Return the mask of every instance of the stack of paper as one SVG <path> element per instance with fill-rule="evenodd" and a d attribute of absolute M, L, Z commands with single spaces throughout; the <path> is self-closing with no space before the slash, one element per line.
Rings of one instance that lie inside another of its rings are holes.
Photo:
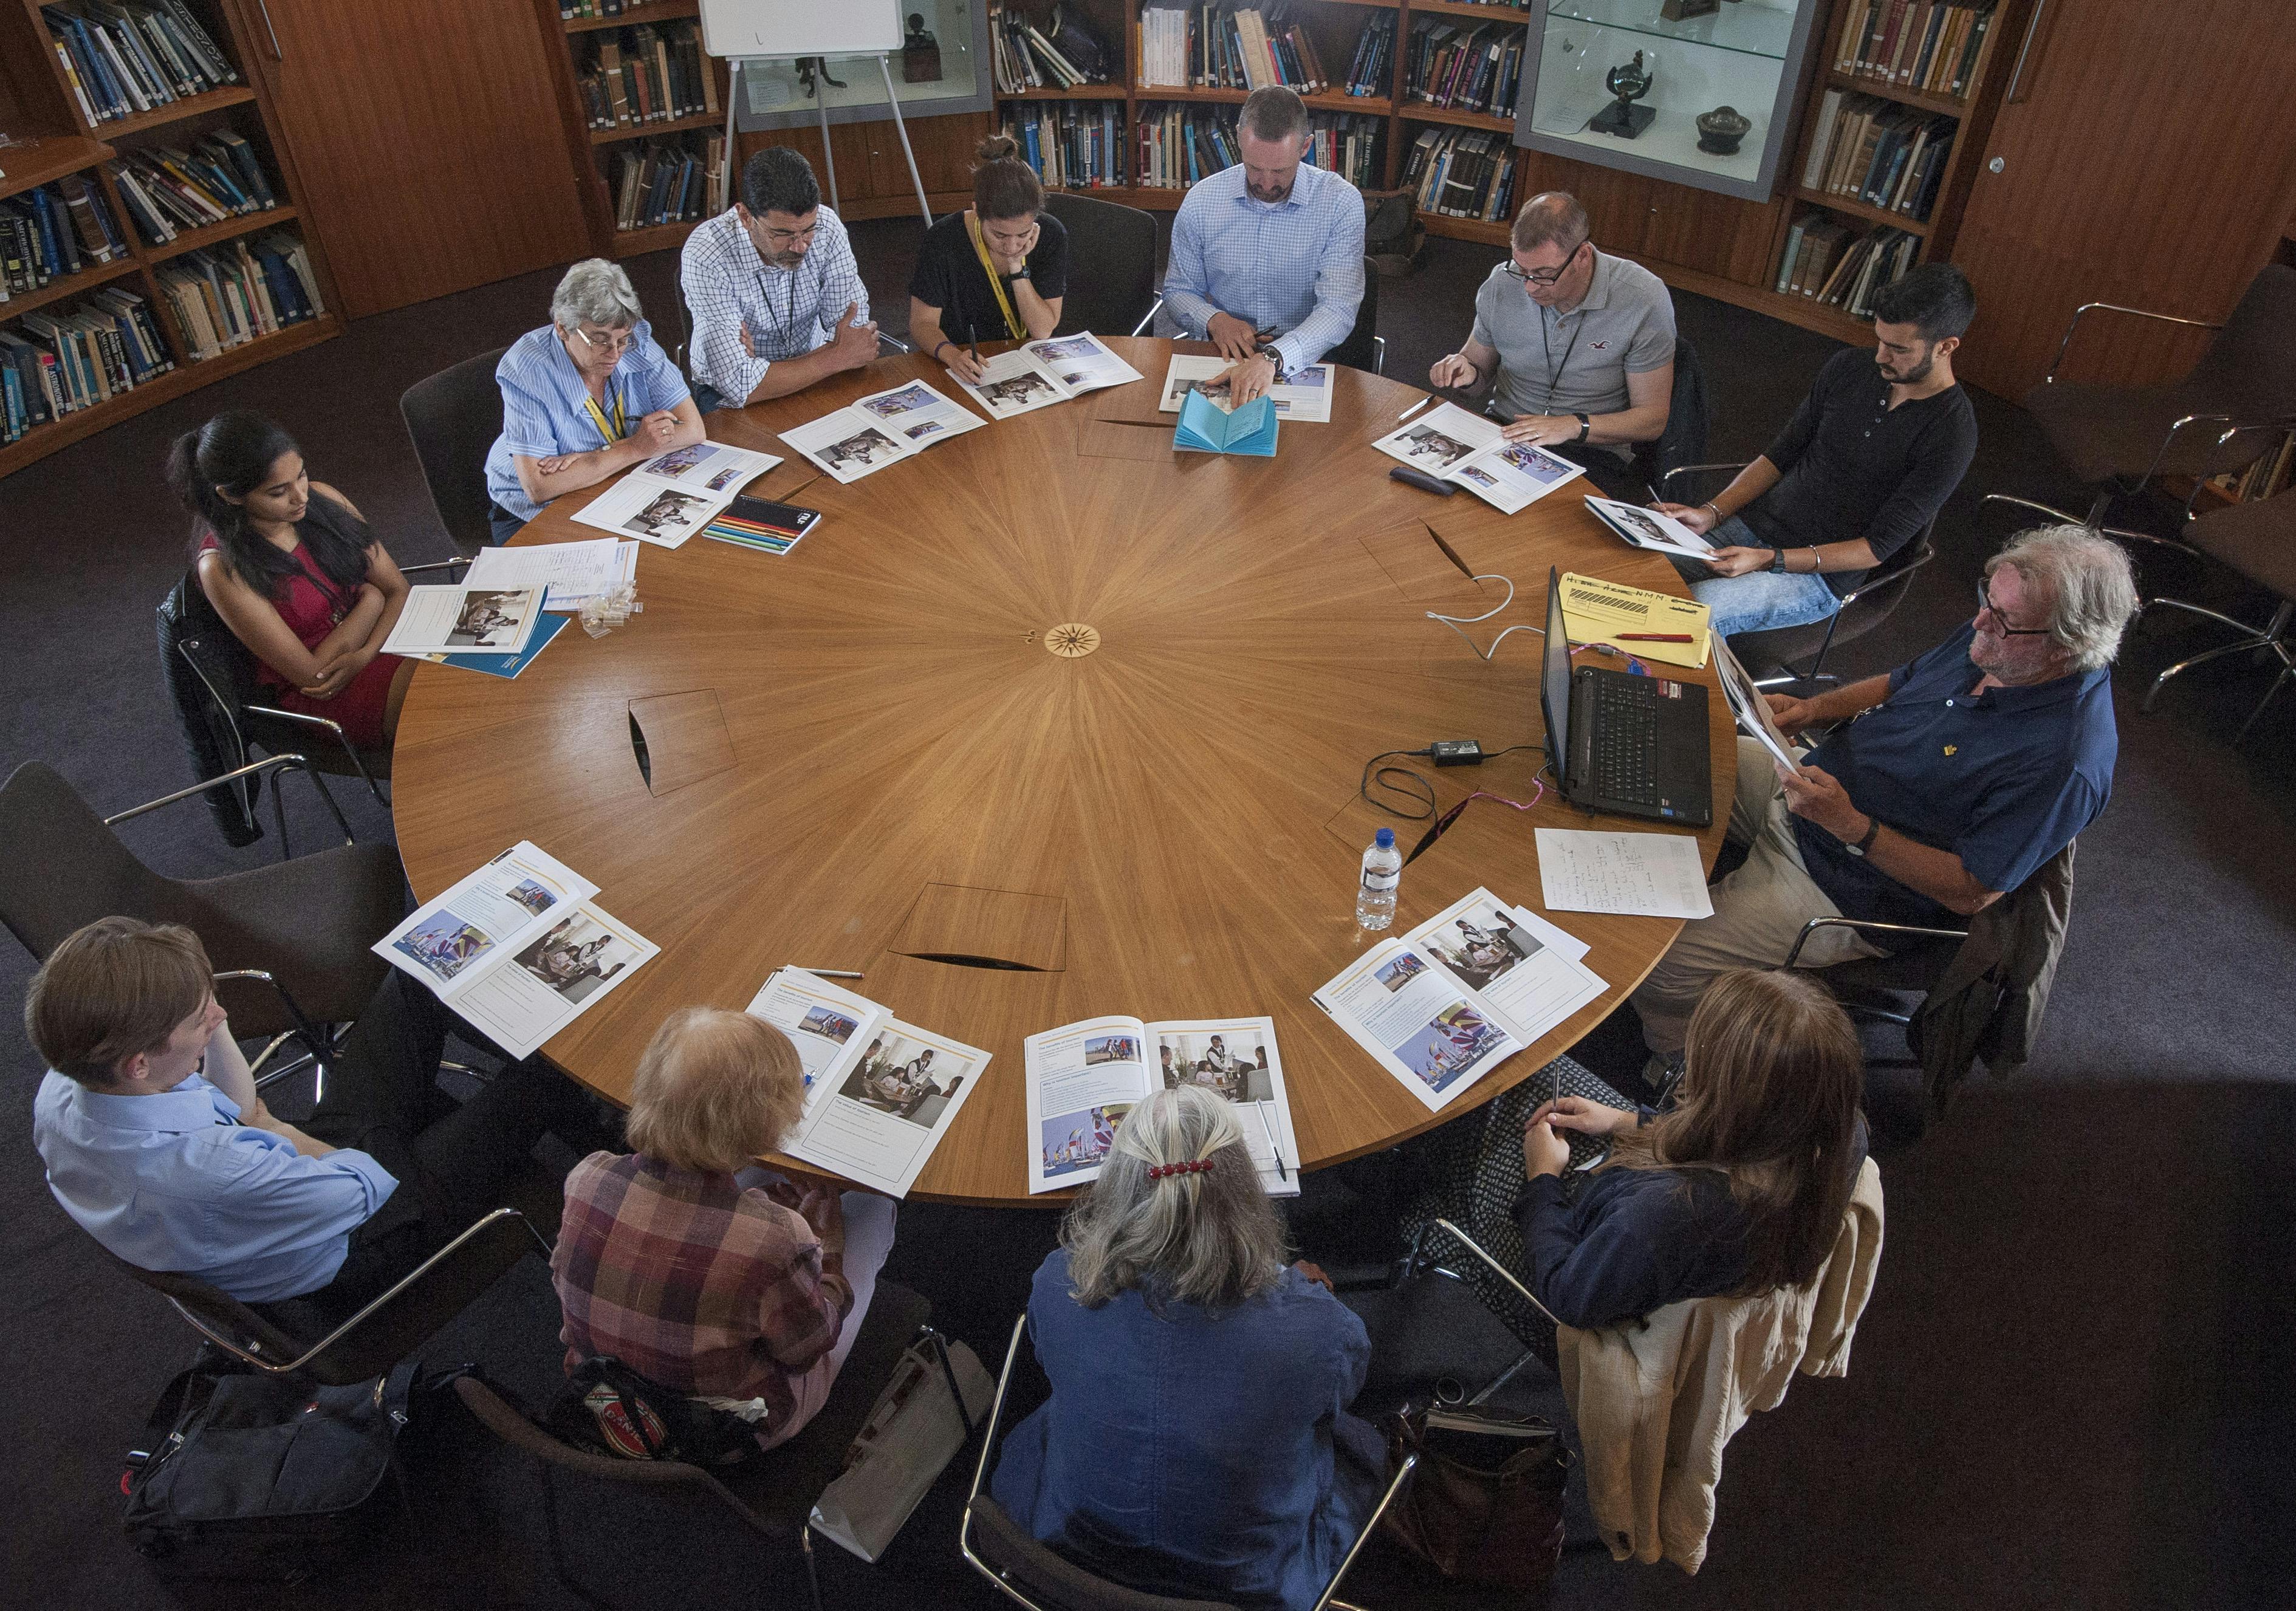
<path fill-rule="evenodd" d="M 1563 573 L 1560 579 L 1565 629 L 1572 643 L 1610 643 L 1625 652 L 1640 658 L 1692 668 L 1704 666 L 1710 652 L 1710 609 L 1694 601 L 1575 573 Z"/>
<path fill-rule="evenodd" d="M 382 646 L 382 652 L 409 656 L 470 652 L 514 655 L 525 650 L 543 609 L 545 589 L 542 585 L 505 588 L 474 586 L 465 585 L 413 586 L 398 619 Z"/>
<path fill-rule="evenodd" d="M 472 559 L 464 575 L 463 585 L 506 589 L 547 586 L 545 609 L 554 611 L 578 611 L 585 603 L 622 584 L 634 584 L 640 544 L 636 540 L 605 538 L 483 549 Z"/>

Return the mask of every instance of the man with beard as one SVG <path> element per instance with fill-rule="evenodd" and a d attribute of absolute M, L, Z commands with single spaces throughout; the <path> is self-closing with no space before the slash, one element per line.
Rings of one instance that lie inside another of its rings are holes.
<path fill-rule="evenodd" d="M 1651 1051 L 1662 1058 L 1681 1048 L 1691 1013 L 1709 982 L 1731 968 L 1781 966 L 1808 920 L 1828 916 L 1955 929 L 2046 864 L 2102 812 L 2109 796 L 2118 746 L 2108 670 L 2138 601 L 2127 552 L 2092 529 L 2060 525 L 2021 533 L 1986 564 L 1976 615 L 1938 646 L 1900 668 L 1805 700 L 1771 694 L 1768 706 L 1784 732 L 1840 724 L 1790 773 L 1752 739 L 1741 740 L 1729 837 L 1749 847 L 1746 863 L 1712 887 L 1713 915 L 1687 923 L 1633 998 Z M 1817 969 L 1878 953 L 1851 929 L 1816 929 L 1797 963 Z"/>
<path fill-rule="evenodd" d="M 846 232 L 833 210 L 821 206 L 819 186 L 805 157 L 788 147 L 767 147 L 754 154 L 742 169 L 740 200 L 730 210 L 693 229 L 682 251 L 679 283 L 693 324 L 688 361 L 702 412 L 790 395 L 830 376 L 863 366 L 877 356 L 876 329 Z"/>
<path fill-rule="evenodd" d="M 1211 342 L 1233 366 L 1226 373 L 1231 404 L 1240 407 L 1264 394 L 1282 377 L 1316 363 L 1352 331 L 1364 292 L 1365 209 L 1361 192 L 1338 175 L 1302 163 L 1309 135 L 1307 110 L 1297 94 L 1278 86 L 1252 91 L 1241 110 L 1236 133 L 1243 160 L 1191 186 L 1175 219 L 1168 271 L 1162 288 L 1164 314 L 1181 334 Z"/>
<path fill-rule="evenodd" d="M 1810 393 L 1775 442 L 1713 500 L 1693 508 L 1666 503 L 1654 506 L 1717 543 L 1712 561 L 1677 560 L 1695 597 L 1713 609 L 1712 629 L 1727 636 L 1824 620 L 1868 571 L 1918 536 L 1957 486 L 1973 456 L 1978 437 L 1973 408 L 1956 380 L 1951 359 L 1975 311 L 1966 276 L 1949 263 L 1918 266 L 1874 297 L 1875 348 L 1870 355 L 1849 348 L 1827 361 Z"/>

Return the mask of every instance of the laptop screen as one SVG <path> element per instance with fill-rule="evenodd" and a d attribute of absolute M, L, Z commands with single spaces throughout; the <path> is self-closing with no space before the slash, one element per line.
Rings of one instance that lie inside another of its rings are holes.
<path fill-rule="evenodd" d="M 1566 776 L 1570 692 L 1571 672 L 1569 644 L 1561 604 L 1559 568 L 1551 567 L 1544 645 L 1540 699 L 1546 730 L 1547 755 L 1553 775 L 1559 784 Z"/>

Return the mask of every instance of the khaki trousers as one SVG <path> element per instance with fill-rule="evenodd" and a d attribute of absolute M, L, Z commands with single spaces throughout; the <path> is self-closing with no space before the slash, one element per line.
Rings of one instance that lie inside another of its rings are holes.
<path fill-rule="evenodd" d="M 1689 921 L 1632 998 L 1652 1052 L 1669 1057 L 1684 1046 L 1688 1021 L 1702 993 L 1716 976 L 1733 969 L 1781 967 L 1808 919 L 1842 915 L 1805 869 L 1773 759 L 1759 742 L 1739 737 L 1737 779 L 1727 831 L 1729 842 L 1750 846 L 1746 863 L 1711 888 L 1714 915 Z M 1817 969 L 1882 953 L 1850 929 L 1821 928 L 1803 949 L 1797 966 Z"/>

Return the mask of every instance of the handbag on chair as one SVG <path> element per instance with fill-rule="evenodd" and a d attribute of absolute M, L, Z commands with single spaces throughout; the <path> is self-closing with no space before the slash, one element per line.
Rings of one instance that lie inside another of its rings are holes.
<path fill-rule="evenodd" d="M 1420 1457 L 1416 1474 L 1387 1512 L 1384 1525 L 1394 1538 L 1449 1578 L 1516 1590 L 1544 1590 L 1560 1560 L 1563 1539 L 1562 1494 L 1573 1458 L 1554 1426 L 1538 1417 L 1514 1417 L 1472 1407 L 1438 1407 L 1398 1411 L 1386 1421 L 1390 1470 L 1414 1452 Z"/>

